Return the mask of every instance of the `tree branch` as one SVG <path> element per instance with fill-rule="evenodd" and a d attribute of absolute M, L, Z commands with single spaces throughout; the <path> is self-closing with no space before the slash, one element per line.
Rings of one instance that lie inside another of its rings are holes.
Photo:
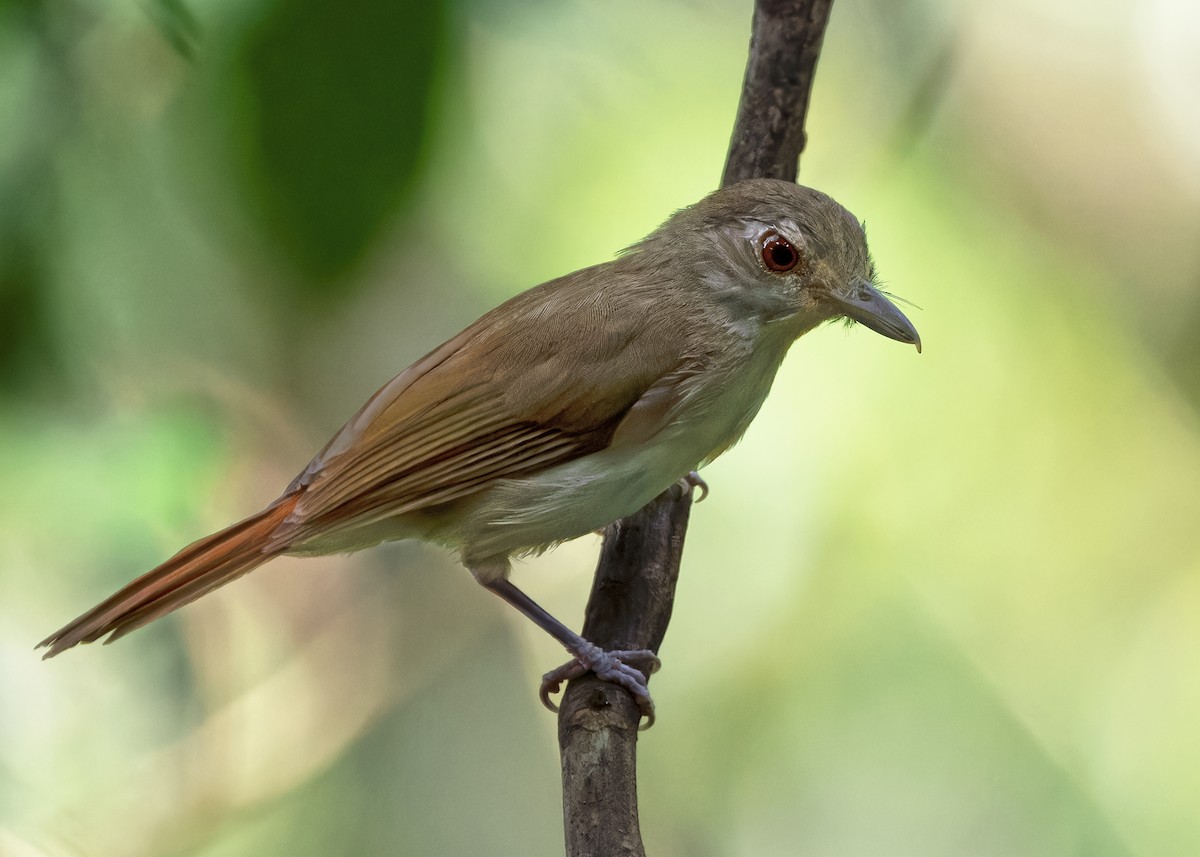
<path fill-rule="evenodd" d="M 722 180 L 722 187 L 750 178 L 774 178 L 795 181 L 798 173 L 798 160 L 806 144 L 805 120 L 817 64 L 833 0 L 757 0 L 754 13 L 750 49 L 739 109 Z"/>
<path fill-rule="evenodd" d="M 563 696 L 558 728 L 563 777 L 564 822 L 568 857 L 644 857 L 638 818 L 636 780 L 637 709 L 626 691 L 587 675 L 570 683 Z M 754 176 L 794 180 L 805 141 L 804 120 L 832 0 L 756 0 L 749 54 L 741 99 L 722 180 L 723 186 Z M 692 497 L 673 487 L 639 512 L 608 527 L 583 626 L 583 637 L 606 649 L 651 649 L 658 651 L 669 623 Z"/>

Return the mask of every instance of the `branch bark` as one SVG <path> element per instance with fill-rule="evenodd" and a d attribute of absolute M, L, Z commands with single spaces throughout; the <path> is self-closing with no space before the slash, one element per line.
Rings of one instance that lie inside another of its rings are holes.
<path fill-rule="evenodd" d="M 722 180 L 722 187 L 750 178 L 774 178 L 793 181 L 797 178 L 799 157 L 806 145 L 805 119 L 823 39 L 833 0 L 756 0 L 749 54 L 740 103 Z"/>
<path fill-rule="evenodd" d="M 626 691 L 588 675 L 571 682 L 563 695 L 558 727 L 563 779 L 564 819 L 567 857 L 644 857 L 637 808 L 636 751 L 639 713 Z M 739 108 L 721 186 L 756 176 L 795 180 L 806 139 L 804 124 L 817 62 L 833 0 L 756 0 L 749 54 Z M 673 487 L 639 512 L 608 527 L 583 626 L 583 637 L 606 649 L 660 649 L 670 619 L 692 497 Z"/>

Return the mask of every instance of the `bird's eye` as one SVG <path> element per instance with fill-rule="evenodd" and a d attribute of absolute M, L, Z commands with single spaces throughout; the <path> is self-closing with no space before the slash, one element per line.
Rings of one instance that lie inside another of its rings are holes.
<path fill-rule="evenodd" d="M 777 233 L 772 231 L 765 234 L 761 240 L 761 258 L 768 270 L 778 273 L 785 273 L 794 269 L 800 260 L 800 254 L 793 245 Z"/>

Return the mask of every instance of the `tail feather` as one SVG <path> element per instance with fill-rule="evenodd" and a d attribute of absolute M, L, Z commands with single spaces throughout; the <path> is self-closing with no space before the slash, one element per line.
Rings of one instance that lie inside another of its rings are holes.
<path fill-rule="evenodd" d="M 80 643 L 91 643 L 108 634 L 110 642 L 162 616 L 243 575 L 283 552 L 283 545 L 267 548 L 270 535 L 294 509 L 297 498 L 293 495 L 246 519 L 190 545 L 162 564 L 138 578 L 40 643 L 37 648 L 49 647 L 43 658 L 52 657 Z"/>

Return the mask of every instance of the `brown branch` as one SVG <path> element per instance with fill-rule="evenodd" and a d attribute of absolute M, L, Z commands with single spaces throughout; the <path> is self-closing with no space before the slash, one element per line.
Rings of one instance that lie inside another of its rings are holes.
<path fill-rule="evenodd" d="M 588 675 L 571 682 L 564 694 L 558 721 L 562 774 L 567 857 L 644 857 L 637 810 L 636 748 L 639 713 L 626 691 Z M 817 61 L 833 0 L 756 0 L 749 54 L 741 99 L 722 181 L 723 186 L 754 176 L 794 180 L 805 141 L 804 123 Z M 641 511 L 608 527 L 586 614 L 582 635 L 605 649 L 659 649 L 669 623 L 692 498 L 673 487 Z"/>
<path fill-rule="evenodd" d="M 757 0 L 754 13 L 750 49 L 739 109 L 722 180 L 723 187 L 745 179 L 766 177 L 795 181 L 798 171 L 798 159 L 806 144 L 805 120 L 817 64 L 833 0 Z"/>

